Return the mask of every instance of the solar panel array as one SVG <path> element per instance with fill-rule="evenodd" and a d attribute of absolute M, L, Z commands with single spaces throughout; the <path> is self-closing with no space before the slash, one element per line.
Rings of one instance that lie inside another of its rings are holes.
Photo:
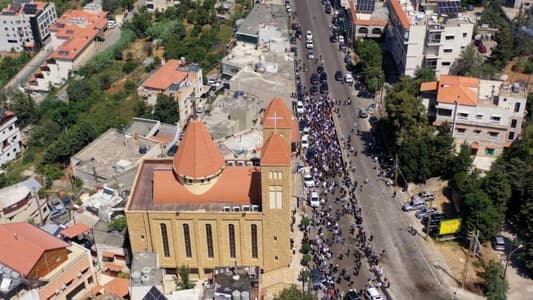
<path fill-rule="evenodd" d="M 356 12 L 361 13 L 371 13 L 374 11 L 375 7 L 375 0 L 357 0 L 356 8 Z"/>
<path fill-rule="evenodd" d="M 33 4 L 25 4 L 24 7 L 24 13 L 27 14 L 35 14 L 37 11 L 37 5 L 32 3 Z"/>
<path fill-rule="evenodd" d="M 144 296 L 143 300 L 167 300 L 167 299 L 157 288 L 153 287 L 149 290 L 149 292 Z"/>
<path fill-rule="evenodd" d="M 438 3 L 437 1 L 438 9 L 438 13 L 441 14 L 451 15 L 455 15 L 461 12 L 462 12 L 462 8 L 461 3 L 460 1 L 439 1 Z"/>

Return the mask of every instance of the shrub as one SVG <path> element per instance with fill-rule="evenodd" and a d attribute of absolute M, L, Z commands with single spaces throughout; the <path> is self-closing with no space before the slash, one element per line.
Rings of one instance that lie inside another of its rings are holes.
<path fill-rule="evenodd" d="M 300 263 L 301 263 L 302 266 L 308 266 L 312 259 L 311 255 L 306 254 L 306 255 L 303 256 Z"/>

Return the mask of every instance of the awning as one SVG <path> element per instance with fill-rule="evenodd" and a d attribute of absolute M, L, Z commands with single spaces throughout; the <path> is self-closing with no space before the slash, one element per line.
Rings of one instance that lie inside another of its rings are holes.
<path fill-rule="evenodd" d="M 504 143 L 504 148 L 508 148 L 511 147 L 512 143 L 512 141 L 509 141 Z"/>
<path fill-rule="evenodd" d="M 103 251 L 102 256 L 108 258 L 115 258 L 113 257 L 117 256 L 117 254 L 109 251 Z"/>
<path fill-rule="evenodd" d="M 104 270 L 107 270 L 115 272 L 121 272 L 124 268 L 124 266 L 112 263 L 105 263 L 104 268 Z"/>
<path fill-rule="evenodd" d="M 470 146 L 471 149 L 478 150 L 479 148 L 479 143 L 475 142 L 473 143 L 471 143 Z"/>
<path fill-rule="evenodd" d="M 75 225 L 74 225 L 67 228 L 61 231 L 60 234 L 67 238 L 72 239 L 91 230 L 91 229 L 92 228 L 85 224 L 80 223 Z"/>
<path fill-rule="evenodd" d="M 129 293 L 129 281 L 128 279 L 120 278 L 115 278 L 109 282 L 104 285 L 104 289 L 106 293 L 111 293 L 120 297 L 125 298 Z"/>

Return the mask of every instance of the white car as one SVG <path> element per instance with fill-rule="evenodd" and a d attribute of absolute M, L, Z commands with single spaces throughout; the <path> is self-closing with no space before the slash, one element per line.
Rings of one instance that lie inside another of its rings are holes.
<path fill-rule="evenodd" d="M 309 198 L 310 206 L 313 207 L 319 207 L 320 205 L 320 198 L 318 194 L 318 192 L 314 191 L 312 193 L 311 191 Z"/>
<path fill-rule="evenodd" d="M 306 43 L 306 49 L 313 49 L 314 47 L 313 43 Z"/>
<path fill-rule="evenodd" d="M 369 287 L 364 291 L 364 295 L 365 299 L 370 300 L 383 300 L 383 297 L 379 294 L 378 290 L 374 287 Z"/>
<path fill-rule="evenodd" d="M 304 127 L 303 131 L 302 131 L 304 135 L 308 135 L 310 133 L 310 129 L 307 125 L 306 127 Z"/>
<path fill-rule="evenodd" d="M 299 114 L 303 114 L 305 110 L 302 101 L 298 101 L 296 107 L 296 112 Z"/>
<path fill-rule="evenodd" d="M 315 59 L 315 55 L 314 51 L 310 50 L 309 49 L 307 56 L 308 59 Z"/>
<path fill-rule="evenodd" d="M 309 147 L 309 136 L 307 135 L 303 135 L 301 139 L 301 147 L 304 149 L 308 149 Z"/>
<path fill-rule="evenodd" d="M 341 43 L 341 45 L 344 44 L 345 40 L 344 41 L 344 36 L 340 35 L 338 39 L 340 45 Z"/>
<path fill-rule="evenodd" d="M 313 38 L 313 37 L 312 33 L 309 29 L 306 34 L 306 39 L 308 40 L 312 40 Z"/>
<path fill-rule="evenodd" d="M 353 77 L 350 73 L 348 73 L 344 75 L 344 82 L 347 83 L 352 84 L 354 82 Z"/>
<path fill-rule="evenodd" d="M 310 188 L 316 187 L 316 184 L 311 174 L 311 170 L 310 167 L 305 167 L 303 170 L 303 178 L 305 187 Z"/>

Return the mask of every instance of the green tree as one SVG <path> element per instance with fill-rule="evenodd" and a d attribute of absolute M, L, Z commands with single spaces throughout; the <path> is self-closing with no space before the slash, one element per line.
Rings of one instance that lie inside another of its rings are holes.
<path fill-rule="evenodd" d="M 17 121 L 19 127 L 23 128 L 35 121 L 37 114 L 36 106 L 35 102 L 31 96 L 19 92 L 14 95 L 10 102 L 9 109 L 15 112 L 17 116 Z"/>
<path fill-rule="evenodd" d="M 182 265 L 176 269 L 176 272 L 179 276 L 179 280 L 177 277 L 177 289 L 190 289 L 194 287 L 194 283 L 191 282 L 189 277 L 190 273 L 190 268 L 189 270 L 188 266 Z"/>
<path fill-rule="evenodd" d="M 67 88 L 67 93 L 70 101 L 75 101 L 73 102 L 86 100 L 91 94 L 93 90 L 92 82 L 89 80 L 84 79 L 86 80 L 71 80 L 68 85 Z"/>
<path fill-rule="evenodd" d="M 493 261 L 489 261 L 491 262 L 486 266 L 485 271 L 481 274 L 481 278 L 484 280 L 483 287 L 483 291 L 488 300 L 506 300 L 507 298 L 506 294 L 509 287 L 507 281 L 501 277 L 502 272 L 502 268 L 500 264 Z"/>
<path fill-rule="evenodd" d="M 420 82 L 423 82 L 436 81 L 435 71 L 428 67 L 417 67 L 417 68 L 415 72 L 415 79 Z"/>
<path fill-rule="evenodd" d="M 128 61 L 123 65 L 122 70 L 123 73 L 128 74 L 135 70 L 138 66 L 139 65 L 135 62 L 133 61 Z"/>
<path fill-rule="evenodd" d="M 170 124 L 173 124 L 179 121 L 179 116 L 178 111 L 179 107 L 178 105 L 178 101 L 171 97 L 163 94 L 158 94 L 157 101 L 155 107 L 154 106 L 153 118 L 162 122 Z"/>
<path fill-rule="evenodd" d="M 122 232 L 127 229 L 127 220 L 125 216 L 117 216 L 110 221 L 107 226 L 108 230 L 113 231 L 117 231 Z"/>
<path fill-rule="evenodd" d="M 512 195 L 511 186 L 505 172 L 504 168 L 498 164 L 493 165 L 493 170 L 487 174 L 483 181 L 483 189 L 488 195 L 492 200 L 495 205 L 504 212 L 507 210 L 507 203 L 511 196 Z"/>
<path fill-rule="evenodd" d="M 480 189 L 477 189 L 465 195 L 464 200 L 465 209 L 464 212 L 464 219 L 468 230 L 472 230 L 476 229 L 480 231 L 480 240 L 486 241 L 489 240 L 497 234 L 501 229 L 504 219 L 504 215 L 492 202 L 488 195 Z"/>
<path fill-rule="evenodd" d="M 448 166 L 447 173 L 445 177 L 448 178 L 453 178 L 457 174 L 462 172 L 469 173 L 473 160 L 471 154 L 471 148 L 467 145 L 461 145 L 460 150 L 458 154 L 453 156 Z"/>
<path fill-rule="evenodd" d="M 290 288 L 286 288 L 282 290 L 280 294 L 274 297 L 275 300 L 316 300 L 317 298 L 312 293 L 308 292 L 303 292 L 299 290 L 298 289 L 294 284 Z"/>
<path fill-rule="evenodd" d="M 473 45 L 468 45 L 461 53 L 460 57 L 454 62 L 451 68 L 450 73 L 462 76 L 466 76 L 479 77 L 484 60 L 482 56 L 479 53 L 477 48 Z"/>

